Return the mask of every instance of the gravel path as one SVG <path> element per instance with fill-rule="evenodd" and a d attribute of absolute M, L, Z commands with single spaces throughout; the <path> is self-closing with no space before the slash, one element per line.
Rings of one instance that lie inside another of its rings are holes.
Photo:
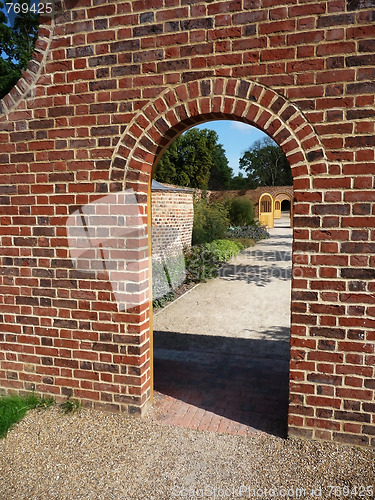
<path fill-rule="evenodd" d="M 222 267 L 219 277 L 200 284 L 180 299 L 154 315 L 154 330 L 188 334 L 209 335 L 219 337 L 243 338 L 276 341 L 289 342 L 290 314 L 292 233 L 292 229 L 285 226 L 284 218 L 279 225 L 270 230 L 271 238 L 257 242 L 256 246 L 246 249 Z"/>
<path fill-rule="evenodd" d="M 375 451 L 342 445 L 304 441 L 295 439 L 284 440 L 261 433 L 254 437 L 243 437 L 169 427 L 143 418 L 84 410 L 72 415 L 64 415 L 57 407 L 42 411 L 34 410 L 8 434 L 7 438 L 0 441 L 0 500 L 41 499 L 115 499 L 160 500 L 176 498 L 323 498 L 346 498 L 343 487 L 373 486 L 375 474 Z M 192 489 L 219 488 L 214 496 L 211 490 L 193 495 L 188 491 Z M 240 486 L 257 490 L 248 492 L 238 493 Z M 331 486 L 337 486 L 336 494 L 330 495 Z M 348 498 L 370 498 L 372 497 L 355 495 Z"/>

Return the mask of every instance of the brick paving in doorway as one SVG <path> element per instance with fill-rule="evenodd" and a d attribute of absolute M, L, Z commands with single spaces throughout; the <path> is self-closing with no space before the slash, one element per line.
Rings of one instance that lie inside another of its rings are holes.
<path fill-rule="evenodd" d="M 199 430 L 248 436 L 261 432 L 266 432 L 285 438 L 287 426 L 288 374 L 288 360 L 259 358 L 222 353 L 212 353 L 166 349 L 161 348 L 154 351 L 154 362 L 155 384 L 154 403 L 150 413 L 152 419 L 164 424 Z"/>

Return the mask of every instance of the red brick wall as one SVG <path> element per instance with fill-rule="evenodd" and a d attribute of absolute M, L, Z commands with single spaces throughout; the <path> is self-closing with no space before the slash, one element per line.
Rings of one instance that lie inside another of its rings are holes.
<path fill-rule="evenodd" d="M 109 282 L 103 277 L 83 275 L 73 268 L 68 249 L 65 224 L 70 212 L 112 190 L 134 187 L 146 221 L 148 184 L 154 164 L 164 149 L 178 134 L 192 125 L 212 119 L 235 119 L 255 125 L 269 134 L 285 150 L 292 168 L 295 198 L 290 379 L 289 434 L 369 445 L 375 445 L 374 366 L 375 283 L 374 256 L 375 243 L 374 178 L 374 15 L 372 0 L 299 1 L 295 0 L 234 0 L 210 2 L 198 0 L 77 1 L 75 8 L 41 29 L 37 50 L 24 78 L 1 104 L 0 132 L 1 150 L 1 281 L 0 386 L 6 390 L 35 390 L 63 397 L 72 394 L 95 407 L 142 412 L 152 396 L 149 339 L 149 306 L 118 313 Z"/>

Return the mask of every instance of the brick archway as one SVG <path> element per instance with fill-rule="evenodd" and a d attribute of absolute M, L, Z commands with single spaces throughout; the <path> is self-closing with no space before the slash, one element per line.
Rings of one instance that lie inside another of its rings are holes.
<path fill-rule="evenodd" d="M 218 77 L 193 81 L 167 90 L 140 109 L 126 129 L 119 142 L 111 162 L 110 174 L 111 190 L 115 191 L 130 187 L 139 193 L 140 203 L 144 205 L 144 214 L 151 210 L 146 201 L 150 199 L 149 187 L 152 175 L 164 150 L 176 137 L 189 128 L 198 124 L 212 120 L 225 119 L 238 120 L 255 126 L 265 132 L 279 144 L 286 154 L 292 170 L 294 192 L 300 192 L 297 198 L 301 204 L 301 208 L 295 207 L 295 214 L 304 214 L 303 201 L 305 193 L 312 190 L 312 177 L 329 172 L 323 147 L 319 137 L 300 109 L 274 90 L 254 82 L 240 79 Z M 153 374 L 152 351 L 152 337 L 147 329 L 143 353 L 150 362 L 144 366 L 144 374 L 148 383 L 144 385 L 143 407 L 147 406 L 148 399 L 152 393 Z M 298 247 L 295 245 L 294 267 L 300 263 Z M 298 344 L 298 337 L 293 340 L 293 333 L 299 329 L 291 327 L 292 344 Z M 148 324 L 153 325 L 151 316 Z"/>
<path fill-rule="evenodd" d="M 26 105 L 25 97 L 32 98 L 35 94 L 36 82 L 43 83 L 43 78 L 41 77 L 46 66 L 50 52 L 54 28 L 54 20 L 50 18 L 42 18 L 38 30 L 38 36 L 31 59 L 21 77 L 9 93 L 0 100 L 0 118 L 2 114 L 6 117 L 13 111 L 17 109 L 20 117 L 28 117 L 30 113 L 26 111 Z M 44 84 L 48 84 L 50 79 L 46 76 L 44 80 Z M 51 69 L 54 63 L 51 61 Z M 29 103 L 29 108 L 32 107 Z"/>
<path fill-rule="evenodd" d="M 110 177 L 111 181 L 116 184 L 112 189 L 118 189 L 123 185 L 134 187 L 137 191 L 142 190 L 146 191 L 147 176 L 151 173 L 163 151 L 181 132 L 199 123 L 210 120 L 227 119 L 239 120 L 258 127 L 274 139 L 282 148 L 286 154 L 291 167 L 294 180 L 294 188 L 311 189 L 310 176 L 327 173 L 327 164 L 322 144 L 317 134 L 300 109 L 276 91 L 257 83 L 246 80 L 219 77 L 194 81 L 165 91 L 139 111 L 126 129 L 119 142 L 111 162 Z"/>
<path fill-rule="evenodd" d="M 293 194 L 289 193 L 285 191 L 281 191 L 274 195 L 275 211 L 275 219 L 279 218 L 281 217 L 282 207 L 282 202 L 286 201 L 289 202 L 289 215 L 291 227 L 292 227 L 293 213 Z M 277 209 L 276 207 L 277 203 L 280 205 Z"/>

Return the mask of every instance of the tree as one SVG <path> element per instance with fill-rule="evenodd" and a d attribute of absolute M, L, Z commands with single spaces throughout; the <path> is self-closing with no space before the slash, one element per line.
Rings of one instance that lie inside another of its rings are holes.
<path fill-rule="evenodd" d="M 39 23 L 39 15 L 30 9 L 31 4 L 31 0 L 24 0 L 17 3 L 20 5 L 20 13 L 15 16 L 13 27 L 9 26 L 7 18 L 3 11 L 0 10 L 0 98 L 4 97 L 15 85 L 21 76 L 31 58 L 35 43 L 37 38 Z M 0 9 L 4 9 L 4 3 L 0 0 Z M 26 13 L 22 12 L 22 5 L 28 5 L 24 9 Z"/>
<path fill-rule="evenodd" d="M 229 189 L 234 190 L 239 190 L 254 189 L 258 186 L 256 184 L 246 177 L 244 177 L 242 172 L 239 172 L 237 176 L 232 177 L 230 181 Z"/>
<path fill-rule="evenodd" d="M 279 146 L 274 143 L 269 137 L 262 140 L 257 141 L 247 150 L 239 160 L 240 168 L 247 172 L 249 184 L 253 185 L 253 187 L 264 186 L 287 185 L 292 185 L 292 180 L 291 169 L 285 154 Z"/>
<path fill-rule="evenodd" d="M 208 186 L 209 189 L 214 190 L 220 190 L 229 188 L 233 172 L 229 166 L 225 151 L 221 144 L 215 144 L 212 154 L 212 164 Z"/>
<path fill-rule="evenodd" d="M 194 128 L 188 131 L 177 138 L 167 149 L 160 160 L 156 170 L 155 179 L 158 181 L 177 185 L 203 189 L 218 189 L 226 187 L 230 180 L 232 171 L 229 167 L 225 152 L 221 144 L 218 144 L 218 136 L 215 131 L 206 129 L 201 130 Z"/>

